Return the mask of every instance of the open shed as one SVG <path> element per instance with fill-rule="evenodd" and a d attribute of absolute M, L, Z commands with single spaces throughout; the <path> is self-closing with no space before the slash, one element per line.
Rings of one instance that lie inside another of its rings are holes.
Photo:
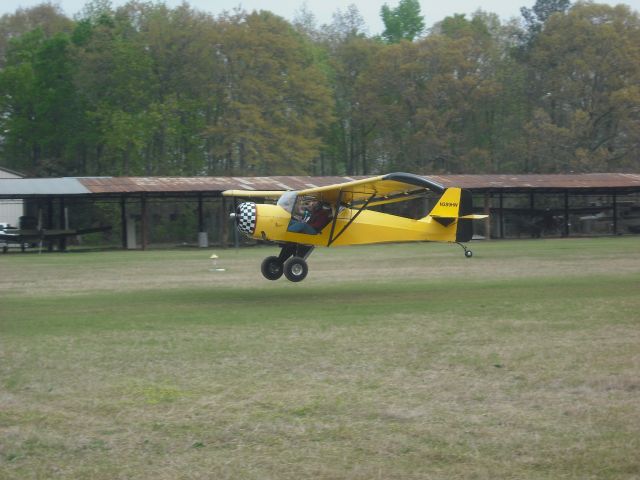
<path fill-rule="evenodd" d="M 19 199 L 12 199 L 6 198 L 0 200 L 0 224 L 15 224 L 19 217 L 23 215 L 23 200 Z M 25 177 L 21 174 L 12 170 L 0 166 L 0 179 L 11 179 L 22 178 Z"/>
<path fill-rule="evenodd" d="M 24 199 L 27 215 L 37 217 L 42 228 L 61 228 L 73 223 L 76 228 L 94 226 L 96 220 L 108 220 L 113 223 L 115 236 L 109 240 L 126 248 L 147 248 L 148 244 L 164 243 L 165 238 L 170 238 L 169 244 L 179 241 L 166 233 L 172 229 L 182 236 L 180 243 L 198 244 L 203 247 L 213 243 L 225 245 L 234 239 L 229 227 L 228 214 L 234 205 L 220 194 L 228 189 L 262 190 L 295 190 L 341 183 L 364 177 L 330 176 L 274 176 L 270 177 L 88 177 L 0 179 L 0 199 Z M 591 174 L 537 175 L 431 175 L 425 176 L 447 187 L 455 186 L 469 189 L 473 194 L 476 213 L 490 213 L 490 220 L 478 223 L 476 234 L 486 238 L 514 238 L 521 237 L 628 234 L 640 233 L 640 174 L 596 173 Z"/>

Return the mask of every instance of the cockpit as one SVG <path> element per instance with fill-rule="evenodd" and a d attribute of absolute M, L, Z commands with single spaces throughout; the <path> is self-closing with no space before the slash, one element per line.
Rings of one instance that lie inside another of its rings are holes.
<path fill-rule="evenodd" d="M 288 191 L 281 195 L 278 201 L 277 200 L 277 205 L 284 209 L 290 214 L 292 214 L 295 204 L 297 197 L 297 192 L 293 191 Z"/>
<path fill-rule="evenodd" d="M 331 207 L 314 195 L 299 195 L 294 191 L 284 193 L 277 202 L 277 205 L 284 209 L 292 216 L 287 230 L 294 233 L 300 233 L 312 235 L 319 234 L 326 225 L 330 223 L 333 215 Z"/>

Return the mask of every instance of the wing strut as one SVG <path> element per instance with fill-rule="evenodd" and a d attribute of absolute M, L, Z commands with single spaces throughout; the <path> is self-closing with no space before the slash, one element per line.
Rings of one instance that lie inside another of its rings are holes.
<path fill-rule="evenodd" d="M 327 245 L 328 247 L 344 233 L 344 232 L 353 222 L 368 205 L 375 196 L 375 193 L 370 196 L 363 204 L 356 213 L 340 231 L 334 236 L 335 227 L 336 225 L 339 212 L 339 209 L 343 191 L 340 190 L 336 206 L 336 212 L 333 221 L 328 243 Z"/>

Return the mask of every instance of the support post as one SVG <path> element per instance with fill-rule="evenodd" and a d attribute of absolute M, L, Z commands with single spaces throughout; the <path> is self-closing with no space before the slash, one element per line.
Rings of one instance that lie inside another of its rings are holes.
<path fill-rule="evenodd" d="M 208 248 L 208 237 L 204 227 L 203 202 L 203 196 L 200 192 L 198 195 L 198 207 L 197 211 L 198 217 L 198 246 L 201 248 Z"/>
<path fill-rule="evenodd" d="M 226 201 L 226 197 L 221 197 L 219 207 L 219 219 L 218 223 L 219 227 L 219 242 L 221 247 L 225 249 L 228 247 L 228 222 Z"/>
<path fill-rule="evenodd" d="M 530 229 L 530 234 L 531 238 L 539 236 L 537 233 L 536 226 L 534 221 L 535 215 L 534 216 L 535 202 L 535 198 L 534 193 L 532 190 L 530 193 L 529 222 L 530 221 L 529 227 Z"/>
<path fill-rule="evenodd" d="M 126 200 L 126 196 L 122 196 L 120 200 L 120 206 L 121 228 L 121 238 L 122 248 L 126 250 L 127 248 L 127 219 Z"/>
<path fill-rule="evenodd" d="M 612 207 L 613 223 L 612 228 L 613 226 L 613 234 L 616 235 L 618 234 L 618 229 L 617 218 L 618 214 L 617 209 L 617 194 L 615 191 L 612 196 L 613 203 Z"/>
<path fill-rule="evenodd" d="M 54 209 L 53 198 L 49 198 L 47 202 L 47 229 L 54 229 L 54 222 L 53 218 L 54 214 Z M 49 252 L 53 251 L 53 240 L 47 240 L 47 249 Z"/>
<path fill-rule="evenodd" d="M 484 214 L 490 215 L 491 203 L 491 193 L 485 193 L 484 198 Z M 491 238 L 491 218 L 489 217 L 484 220 L 484 235 L 487 240 Z"/>
<path fill-rule="evenodd" d="M 564 190 L 564 230 L 563 235 L 564 237 L 568 237 L 570 232 L 569 211 L 569 194 L 568 190 Z"/>
<path fill-rule="evenodd" d="M 65 221 L 65 201 L 64 197 L 60 197 L 59 202 L 59 227 L 62 231 L 66 228 Z M 58 247 L 59 251 L 66 251 L 66 237 L 62 236 L 59 238 Z"/>
<path fill-rule="evenodd" d="M 504 229 L 504 213 L 503 209 L 504 205 L 504 197 L 502 192 L 500 192 L 499 195 L 499 220 L 500 234 L 500 238 L 503 239 L 505 238 Z"/>
<path fill-rule="evenodd" d="M 141 246 L 142 250 L 146 250 L 148 238 L 147 237 L 147 203 L 146 198 L 143 194 L 141 197 Z"/>

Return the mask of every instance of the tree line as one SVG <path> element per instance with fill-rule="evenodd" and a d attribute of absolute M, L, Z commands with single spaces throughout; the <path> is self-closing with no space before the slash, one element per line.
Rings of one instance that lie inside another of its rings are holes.
<path fill-rule="evenodd" d="M 331 24 L 318 26 L 312 13 L 303 8 L 291 22 L 268 11 L 235 11 L 214 15 L 193 9 L 186 2 L 175 8 L 135 0 L 114 9 L 107 0 L 93 0 L 75 19 L 68 18 L 58 7 L 44 4 L 0 17 L 0 164 L 33 176 L 164 175 L 358 175 L 400 170 L 420 173 L 548 173 L 638 170 L 640 155 L 640 16 L 627 6 L 580 2 L 572 6 L 568 0 L 538 0 L 532 8 L 521 8 L 522 16 L 503 23 L 496 14 L 485 12 L 447 17 L 426 30 L 417 0 L 401 0 L 397 8 L 383 7 L 381 16 L 386 28 L 381 36 L 370 36 L 355 6 L 336 13 Z"/>

